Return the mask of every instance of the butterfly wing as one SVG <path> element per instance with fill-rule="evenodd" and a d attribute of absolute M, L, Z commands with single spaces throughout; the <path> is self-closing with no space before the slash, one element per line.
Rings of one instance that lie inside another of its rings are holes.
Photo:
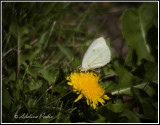
<path fill-rule="evenodd" d="M 103 37 L 101 37 L 99 38 L 94 41 L 93 42 L 90 46 L 86 52 L 82 61 L 82 68 L 86 70 L 91 69 L 93 69 L 101 67 L 107 64 L 110 60 L 111 56 L 110 51 Z"/>

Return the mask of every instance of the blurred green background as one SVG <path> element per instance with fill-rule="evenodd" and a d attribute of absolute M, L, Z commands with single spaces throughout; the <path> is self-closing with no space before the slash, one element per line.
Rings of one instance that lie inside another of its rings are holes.
<path fill-rule="evenodd" d="M 33 123 L 37 122 L 66 123 L 75 122 L 86 123 L 90 122 L 97 123 L 118 123 L 122 122 L 131 123 L 136 123 L 140 122 L 145 123 L 149 122 L 154 123 L 158 122 L 158 2 L 143 3 L 139 2 L 91 2 L 3 2 L 2 5 L 2 122 L 14 122 Z M 87 49 L 93 40 L 102 36 L 105 38 L 107 43 L 110 47 L 112 58 L 111 62 L 101 69 L 101 75 L 100 84 L 106 89 L 106 93 L 111 97 L 111 100 L 107 101 L 104 106 L 99 105 L 95 110 L 88 106 L 84 98 L 74 104 L 74 100 L 79 96 L 73 92 L 71 87 L 67 84 L 66 77 L 78 67 L 81 63 L 84 55 Z M 45 117 L 34 118 L 43 114 Z"/>

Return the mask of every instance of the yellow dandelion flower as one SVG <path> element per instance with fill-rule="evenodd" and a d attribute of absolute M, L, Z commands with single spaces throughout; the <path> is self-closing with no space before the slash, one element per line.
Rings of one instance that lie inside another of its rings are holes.
<path fill-rule="evenodd" d="M 79 94 L 78 98 L 74 101 L 76 102 L 82 98 L 83 97 L 87 98 L 86 99 L 87 104 L 94 108 L 95 109 L 98 104 L 99 101 L 103 106 L 105 102 L 105 100 L 109 100 L 110 99 L 107 95 L 103 94 L 105 93 L 105 89 L 98 83 L 99 79 L 100 76 L 93 72 L 85 72 L 87 73 L 82 72 L 78 73 L 79 72 L 74 72 L 72 73 L 66 78 L 68 81 L 68 83 L 67 84 L 73 87 L 73 91 L 77 93 L 78 94 Z"/>

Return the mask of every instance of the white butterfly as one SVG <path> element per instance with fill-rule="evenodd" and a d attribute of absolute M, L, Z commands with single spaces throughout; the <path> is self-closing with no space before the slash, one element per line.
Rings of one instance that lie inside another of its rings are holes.
<path fill-rule="evenodd" d="M 109 48 L 106 43 L 104 38 L 102 37 L 101 37 L 97 39 L 93 41 L 93 42 L 88 49 L 85 54 L 82 61 L 82 66 L 80 68 L 81 71 L 85 71 L 85 72 L 89 70 L 91 70 L 102 67 L 108 63 L 110 62 L 111 58 L 111 54 Z"/>

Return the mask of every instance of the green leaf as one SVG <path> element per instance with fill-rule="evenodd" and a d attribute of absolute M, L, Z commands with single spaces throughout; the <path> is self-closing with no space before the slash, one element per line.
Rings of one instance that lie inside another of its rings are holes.
<path fill-rule="evenodd" d="M 29 83 L 28 84 L 29 87 L 31 91 L 37 89 L 39 89 L 42 85 L 42 81 L 40 80 L 36 82 L 32 81 Z"/>
<path fill-rule="evenodd" d="M 155 111 L 152 105 L 152 103 L 149 103 L 153 101 L 152 99 L 148 98 L 144 98 L 141 104 L 142 104 L 143 110 L 144 113 L 146 117 L 150 118 L 154 118 L 155 116 Z"/>
<path fill-rule="evenodd" d="M 14 91 L 13 96 L 16 101 L 20 101 L 19 100 L 21 96 L 20 91 L 21 90 L 17 89 L 15 90 Z"/>
<path fill-rule="evenodd" d="M 112 64 L 107 64 L 107 66 L 103 67 L 104 74 L 107 76 L 108 75 L 116 75 L 115 70 L 114 70 L 110 67 L 112 67 Z"/>
<path fill-rule="evenodd" d="M 33 68 L 29 67 L 28 68 L 27 73 L 31 75 L 32 77 L 37 78 L 37 74 L 35 70 Z"/>
<path fill-rule="evenodd" d="M 80 67 L 81 64 L 81 60 L 78 58 L 76 56 L 72 62 L 73 69 L 77 69 L 79 65 Z"/>
<path fill-rule="evenodd" d="M 127 108 L 129 107 L 125 104 L 121 103 L 117 103 L 113 104 L 110 102 L 108 103 L 107 103 L 106 107 L 113 112 L 118 113 L 122 112 L 122 111 Z"/>
<path fill-rule="evenodd" d="M 7 89 L 5 88 L 3 88 L 2 93 L 2 105 L 8 109 L 10 108 L 11 104 L 11 97 Z"/>
<path fill-rule="evenodd" d="M 152 81 L 154 81 L 158 83 L 158 64 L 153 62 L 149 62 L 145 64 L 144 67 L 146 72 L 145 72 L 144 76 L 147 80 Z"/>
<path fill-rule="evenodd" d="M 20 58 L 20 64 L 22 64 L 26 61 L 29 60 L 27 61 L 32 61 L 34 57 L 38 54 L 39 50 L 38 49 L 34 51 L 29 50 L 31 51 L 26 50 L 29 52 L 23 53 L 25 52 L 21 53 Z"/>
<path fill-rule="evenodd" d="M 14 71 L 13 70 L 10 76 L 9 75 L 9 80 L 11 80 L 15 81 L 16 79 L 16 72 Z"/>
<path fill-rule="evenodd" d="M 47 34 L 46 32 L 43 32 L 38 40 L 35 44 L 35 45 L 38 49 L 42 49 L 43 51 L 43 48 L 41 48 L 44 43 L 45 43 Z"/>
<path fill-rule="evenodd" d="M 127 117 L 128 121 L 128 123 L 140 123 L 141 122 L 139 118 L 136 114 L 136 113 L 133 112 L 128 110 L 126 110 L 119 116 L 123 117 Z"/>
<path fill-rule="evenodd" d="M 107 82 L 102 82 L 101 84 L 105 89 L 107 93 L 111 93 L 117 90 L 118 89 L 118 85 L 115 83 L 111 81 L 105 81 Z"/>
<path fill-rule="evenodd" d="M 25 44 L 24 48 L 27 49 L 32 49 L 32 46 L 28 44 Z"/>
<path fill-rule="evenodd" d="M 133 94 L 138 100 L 142 107 L 143 111 L 144 114 L 146 118 L 153 119 L 154 119 L 154 118 L 156 115 L 154 108 L 154 105 L 153 107 L 152 102 L 154 102 L 154 99 L 150 98 L 148 98 L 147 94 L 143 91 L 139 89 L 135 88 L 132 88 L 132 92 Z"/>
<path fill-rule="evenodd" d="M 111 123 L 115 122 L 113 123 L 117 122 L 116 123 L 120 122 L 119 115 L 119 113 L 111 112 L 113 111 L 109 110 L 106 106 L 102 106 L 98 108 L 97 113 L 99 114 L 105 118 L 104 120 L 105 124 L 106 122 Z"/>
<path fill-rule="evenodd" d="M 43 69 L 39 70 L 39 71 L 42 75 L 43 78 L 47 80 L 49 84 L 54 83 L 56 80 L 57 75 L 58 71 L 57 73 L 51 72 L 49 72 Z"/>
<path fill-rule="evenodd" d="M 18 41 L 19 39 L 20 49 L 25 45 L 25 43 L 28 39 L 27 35 L 29 31 L 27 27 L 23 26 L 24 27 L 18 27 L 18 39 L 19 37 Z"/>
<path fill-rule="evenodd" d="M 146 34 L 149 29 L 155 24 L 156 26 L 158 23 L 158 21 L 156 25 L 155 23 L 157 22 L 155 22 L 156 20 L 159 21 L 157 20 L 158 14 L 158 3 L 154 2 L 155 3 L 144 3 L 139 9 L 139 15 L 141 18 L 143 27 L 141 28 L 144 28 L 144 33 Z"/>
<path fill-rule="evenodd" d="M 27 27 L 23 26 L 21 27 L 17 24 L 16 20 L 13 20 L 10 25 L 9 32 L 13 35 L 16 40 L 18 40 L 18 36 L 19 38 L 20 46 L 22 47 L 24 45 L 24 41 L 25 41 L 29 38 L 23 35 L 29 34 L 27 33 L 29 32 Z"/>
<path fill-rule="evenodd" d="M 90 120 L 90 122 L 97 123 L 105 123 L 105 121 L 106 121 L 104 116 L 99 114 L 98 115 L 98 119 L 96 120 Z"/>
<path fill-rule="evenodd" d="M 30 97 L 28 100 L 28 104 L 27 102 L 28 108 L 33 108 L 36 102 L 36 100 Z"/>
<path fill-rule="evenodd" d="M 61 51 L 61 52 L 65 54 L 67 58 L 71 61 L 73 57 L 73 54 L 70 50 L 59 43 L 56 43 L 56 44 Z"/>
<path fill-rule="evenodd" d="M 43 33 L 39 39 L 35 44 L 33 48 L 30 50 L 23 50 L 25 51 L 21 52 L 20 57 L 20 64 L 24 63 L 26 60 L 31 61 L 35 58 L 34 57 L 38 56 L 36 55 L 40 53 L 41 50 L 42 52 L 42 43 L 45 41 L 46 33 Z"/>
<path fill-rule="evenodd" d="M 119 79 L 119 83 L 118 83 L 120 88 L 126 88 L 132 86 L 133 84 L 132 79 L 133 81 L 133 77 L 132 73 L 130 73 L 127 69 L 123 68 L 123 66 L 122 65 L 117 62 L 119 61 L 115 61 L 114 64 L 115 71 L 118 75 Z"/>
<path fill-rule="evenodd" d="M 9 30 L 9 31 L 13 36 L 17 41 L 18 36 L 17 38 L 18 34 L 18 26 L 16 22 L 16 20 L 13 20 L 10 25 Z"/>
<path fill-rule="evenodd" d="M 153 61 L 154 59 L 152 55 L 150 53 L 150 49 L 147 43 L 146 36 L 147 32 L 153 25 L 153 20 L 156 16 L 157 10 L 155 5 L 148 3 L 143 5 L 138 9 L 132 9 L 126 10 L 123 14 L 120 19 L 120 21 L 122 25 L 123 35 L 126 40 L 127 44 L 136 51 L 136 53 L 138 57 L 138 64 L 140 64 L 142 59 L 147 59 L 145 60 Z M 132 51 L 131 49 L 130 51 Z"/>
<path fill-rule="evenodd" d="M 151 97 L 155 96 L 156 94 L 157 96 L 157 93 L 153 87 L 149 85 L 147 85 L 144 89 L 147 94 Z"/>
<path fill-rule="evenodd" d="M 23 88 L 23 84 L 21 80 L 18 80 L 15 85 L 17 89 L 18 90 L 22 90 Z"/>
<path fill-rule="evenodd" d="M 136 69 L 137 57 L 135 50 L 131 47 L 130 47 L 129 51 L 125 60 L 125 64 L 131 67 L 132 67 L 132 71 L 134 71 Z"/>
<path fill-rule="evenodd" d="M 54 87 L 54 90 L 60 94 L 61 96 L 65 95 L 68 91 L 65 87 L 65 85 L 64 85 L 66 82 L 66 80 L 62 80 L 64 81 L 59 82 L 57 86 L 56 84 Z"/>

